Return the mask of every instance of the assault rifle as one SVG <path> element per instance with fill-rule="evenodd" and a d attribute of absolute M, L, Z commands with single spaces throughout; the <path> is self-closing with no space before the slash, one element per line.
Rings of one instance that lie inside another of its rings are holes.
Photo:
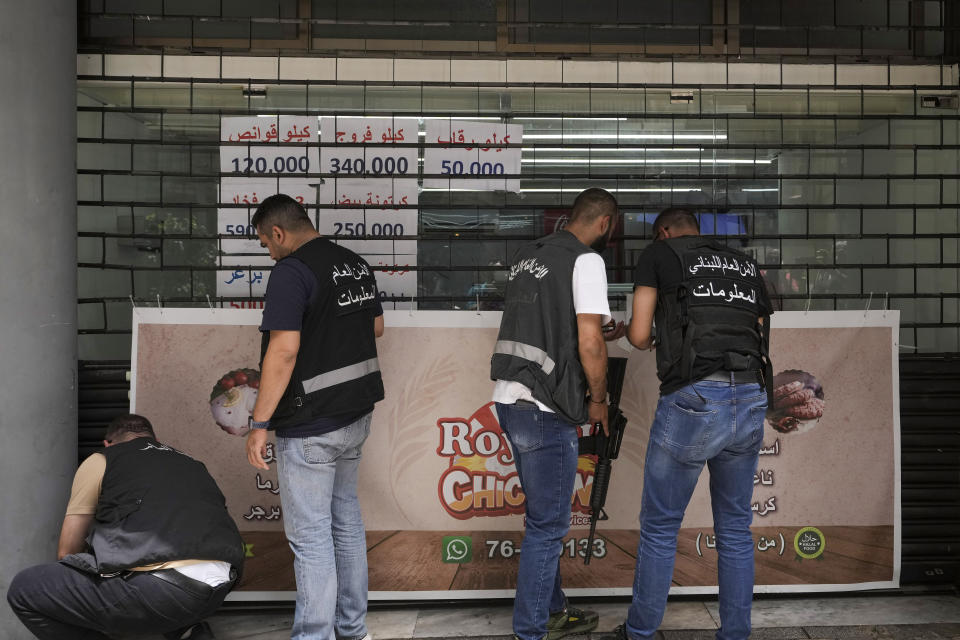
<path fill-rule="evenodd" d="M 608 491 L 612 470 L 612 461 L 618 457 L 627 420 L 619 408 L 621 394 L 625 375 L 627 358 L 608 358 L 607 387 L 610 399 L 608 418 L 609 437 L 603 433 L 602 425 L 598 423 L 593 426 L 590 435 L 580 437 L 578 443 L 580 455 L 596 455 L 597 459 L 589 504 L 591 513 L 588 543 L 585 553 L 584 564 L 589 566 L 593 551 L 593 545 L 598 521 L 609 519 L 603 509 Z"/>

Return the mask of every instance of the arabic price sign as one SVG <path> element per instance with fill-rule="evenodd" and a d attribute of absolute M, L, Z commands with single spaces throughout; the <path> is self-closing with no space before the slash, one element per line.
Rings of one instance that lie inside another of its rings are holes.
<path fill-rule="evenodd" d="M 418 118 L 323 116 L 320 120 L 321 160 L 322 171 L 333 176 L 324 180 L 317 193 L 318 213 L 317 226 L 320 233 L 335 238 L 338 243 L 362 255 L 370 264 L 398 267 L 387 271 L 376 271 L 376 278 L 385 308 L 396 308 L 390 297 L 415 297 L 417 286 L 416 271 L 398 268 L 416 266 L 417 240 L 394 240 L 394 238 L 418 235 L 418 142 Z M 411 309 L 414 303 L 406 302 L 401 305 Z"/>
<path fill-rule="evenodd" d="M 313 116 L 272 115 L 268 116 L 227 117 L 221 118 L 221 142 L 228 142 L 280 144 L 310 143 L 316 141 L 317 121 Z"/>
<path fill-rule="evenodd" d="M 306 206 L 312 204 L 316 198 L 310 179 L 294 176 L 316 171 L 319 164 L 318 148 L 307 146 L 317 141 L 317 117 L 276 115 L 265 117 L 221 117 L 221 142 L 243 144 L 225 144 L 220 147 L 220 171 L 236 177 L 221 177 L 218 202 L 218 234 L 231 236 L 220 241 L 220 267 L 228 267 L 216 272 L 218 297 L 263 297 L 269 276 L 269 267 L 273 264 L 256 238 L 256 232 L 250 224 L 250 218 L 260 202 L 276 193 L 286 193 Z M 262 269 L 243 269 L 246 267 L 267 267 Z"/>
<path fill-rule="evenodd" d="M 343 177 L 356 176 L 382 177 L 405 176 L 416 178 L 418 171 L 418 118 L 380 118 L 325 116 L 320 119 L 321 134 L 319 139 L 323 145 L 320 154 L 321 172 Z"/>
<path fill-rule="evenodd" d="M 507 125 L 491 121 L 470 121 L 437 118 L 426 120 L 425 129 L 424 174 L 439 174 L 443 177 L 424 179 L 424 188 L 484 190 L 497 190 L 520 192 L 520 178 L 508 178 L 499 176 L 519 175 L 521 170 L 521 146 L 523 131 L 522 125 Z"/>
<path fill-rule="evenodd" d="M 316 189 L 311 183 L 311 179 L 281 177 L 267 178 L 225 177 L 220 180 L 220 197 L 219 202 L 221 206 L 218 210 L 218 233 L 246 237 L 256 236 L 256 232 L 250 224 L 250 219 L 261 201 L 272 195 L 279 193 L 287 194 L 306 207 L 316 200 Z"/>
<path fill-rule="evenodd" d="M 244 142 L 248 144 L 220 146 L 220 172 L 246 176 L 259 176 L 277 174 L 318 173 L 319 156 L 317 147 L 305 146 L 317 140 L 316 134 L 317 120 L 311 116 L 272 116 L 268 117 L 226 117 L 221 119 L 221 142 Z"/>
<path fill-rule="evenodd" d="M 417 235 L 418 213 L 416 208 L 419 192 L 416 180 L 410 179 L 378 178 L 369 179 L 357 178 L 336 178 L 325 181 L 319 188 L 317 196 L 320 207 L 318 217 L 318 232 L 341 239 L 354 236 L 371 236 L 377 238 L 388 238 Z"/>

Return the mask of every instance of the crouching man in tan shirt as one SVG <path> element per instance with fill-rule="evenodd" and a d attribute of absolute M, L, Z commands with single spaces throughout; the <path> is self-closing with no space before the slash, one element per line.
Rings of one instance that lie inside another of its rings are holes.
<path fill-rule="evenodd" d="M 204 619 L 215 611 L 236 582 L 244 557 L 241 537 L 226 508 L 224 497 L 202 463 L 157 441 L 150 422 L 139 415 L 124 415 L 111 422 L 105 435 L 103 452 L 90 455 L 76 472 L 58 546 L 58 562 L 26 568 L 13 579 L 7 595 L 8 603 L 25 626 L 39 639 L 102 639 L 118 633 L 163 633 L 167 639 L 196 639 L 214 638 Z"/>

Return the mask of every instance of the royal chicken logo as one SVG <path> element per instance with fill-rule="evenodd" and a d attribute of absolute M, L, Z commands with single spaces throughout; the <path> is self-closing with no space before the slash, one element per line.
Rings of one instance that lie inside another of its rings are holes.
<path fill-rule="evenodd" d="M 468 418 L 441 418 L 436 422 L 440 432 L 440 443 L 436 453 L 449 459 L 449 466 L 440 477 L 438 492 L 441 504 L 450 515 L 458 519 L 465 520 L 473 517 L 498 516 L 523 513 L 525 497 L 514 463 L 514 454 L 507 438 L 500 427 L 494 402 L 489 402 Z M 588 514 L 595 460 L 590 456 L 581 456 L 578 460 L 572 503 L 572 512 Z"/>

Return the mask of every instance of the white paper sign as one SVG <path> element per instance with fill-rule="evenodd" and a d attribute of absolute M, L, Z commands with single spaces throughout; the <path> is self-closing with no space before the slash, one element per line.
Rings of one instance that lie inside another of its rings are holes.
<path fill-rule="evenodd" d="M 217 271 L 217 295 L 227 297 L 262 297 L 265 292 L 270 270 L 259 270 L 255 267 L 273 265 L 248 222 L 258 204 L 271 195 L 285 193 L 307 206 L 318 204 L 315 216 L 318 231 L 363 256 L 373 266 L 416 266 L 417 240 L 396 240 L 403 236 L 418 235 L 418 118 L 370 118 L 322 117 L 318 123 L 323 150 L 305 144 L 316 141 L 318 119 L 312 116 L 222 117 L 221 141 L 248 143 L 221 146 L 220 172 L 235 174 L 221 179 L 217 232 L 237 236 L 220 240 L 222 270 Z M 376 273 L 382 295 L 412 297 L 416 295 L 416 270 L 398 268 Z M 331 173 L 324 179 L 288 176 L 283 174 Z"/>
<path fill-rule="evenodd" d="M 226 142 L 268 143 L 281 144 L 308 143 L 317 141 L 316 135 L 318 123 L 316 116 L 305 116 L 274 115 L 270 116 L 221 117 L 221 132 L 220 141 Z"/>
<path fill-rule="evenodd" d="M 220 172 L 253 178 L 281 174 L 297 174 L 318 173 L 320 164 L 318 157 L 319 150 L 315 147 L 304 147 L 261 145 L 220 147 Z"/>
<path fill-rule="evenodd" d="M 416 271 L 408 268 L 416 265 L 417 255 L 401 254 L 393 257 L 393 263 L 382 256 L 370 256 L 366 257 L 371 266 L 378 267 L 392 267 L 389 269 L 375 272 L 382 303 L 384 309 L 411 309 L 416 307 L 412 301 L 390 302 L 395 298 L 411 298 L 417 295 L 417 282 Z"/>
<path fill-rule="evenodd" d="M 248 223 L 260 202 L 272 195 L 283 193 L 293 198 L 303 205 L 308 206 L 316 201 L 316 187 L 312 186 L 314 180 L 306 178 L 242 178 L 226 177 L 221 179 L 220 190 L 220 201 L 221 207 L 218 211 L 218 233 L 242 236 L 256 236 L 256 231 Z"/>
<path fill-rule="evenodd" d="M 418 205 L 419 188 L 416 179 L 396 178 L 326 178 L 317 189 L 317 203 L 321 206 L 362 206 L 368 208 L 398 208 Z"/>
<path fill-rule="evenodd" d="M 253 266 L 271 266 L 273 262 L 261 246 L 249 221 L 258 204 L 271 195 L 285 193 L 305 205 L 314 204 L 316 197 L 315 188 L 309 185 L 314 181 L 304 177 L 281 177 L 282 174 L 305 174 L 319 171 L 319 148 L 308 144 L 318 142 L 318 119 L 314 116 L 273 115 L 266 117 L 221 117 L 221 142 L 242 143 L 220 146 L 220 171 L 236 176 L 221 178 L 218 215 L 218 233 L 237 236 L 220 240 L 220 267 L 237 267 L 217 271 L 217 295 L 223 297 L 263 297 L 270 270 L 243 268 Z"/>
<path fill-rule="evenodd" d="M 274 263 L 266 251 L 259 244 L 259 240 L 246 238 L 224 238 L 220 243 L 221 248 L 220 265 L 223 269 L 216 272 L 218 297 L 262 297 L 265 292 L 270 270 Z M 255 267 L 266 267 L 259 270 Z"/>
<path fill-rule="evenodd" d="M 408 176 L 416 178 L 418 170 L 417 164 L 418 122 L 417 118 L 354 118 L 335 116 L 321 117 L 321 143 L 335 145 L 321 147 L 319 172 L 347 176 L 368 176 L 375 177 Z"/>
<path fill-rule="evenodd" d="M 327 180 L 318 188 L 318 231 L 325 235 L 340 237 L 367 236 L 390 238 L 402 236 L 415 236 L 418 232 L 418 211 L 409 207 L 418 205 L 418 185 L 414 179 L 384 178 L 363 179 L 359 178 L 336 178 Z"/>
<path fill-rule="evenodd" d="M 500 190 L 520 192 L 520 178 L 499 178 L 494 176 L 519 175 L 521 168 L 521 148 L 523 129 L 522 125 L 507 125 L 495 122 L 476 122 L 447 119 L 431 119 L 426 121 L 426 131 L 424 157 L 424 174 L 440 174 L 445 177 L 424 179 L 424 188 L 487 190 Z"/>
<path fill-rule="evenodd" d="M 217 297 L 263 297 L 265 293 L 270 271 L 263 269 L 249 269 L 241 267 L 234 269 L 217 271 Z M 251 264 L 247 261 L 243 264 Z"/>

